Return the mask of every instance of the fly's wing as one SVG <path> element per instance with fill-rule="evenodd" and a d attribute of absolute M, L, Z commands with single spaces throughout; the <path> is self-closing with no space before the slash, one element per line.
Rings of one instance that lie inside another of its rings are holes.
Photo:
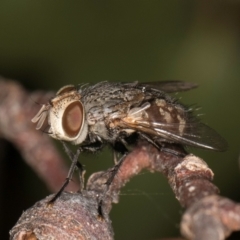
<path fill-rule="evenodd" d="M 176 92 L 187 91 L 198 87 L 198 85 L 194 83 L 181 81 L 177 80 L 170 80 L 166 81 L 152 82 L 139 83 L 139 86 L 145 86 L 149 88 L 162 91 L 168 93 L 172 93 Z"/>
<path fill-rule="evenodd" d="M 225 151 L 227 148 L 227 144 L 225 140 L 216 132 L 212 129 L 206 125 L 200 122 L 189 113 L 185 108 L 180 105 L 175 105 L 168 103 L 164 100 L 157 99 L 152 102 L 146 102 L 140 107 L 131 109 L 126 117 L 119 120 L 118 125 L 120 125 L 122 129 L 126 129 L 133 130 L 147 134 L 150 137 L 156 142 L 160 144 L 163 142 L 168 142 L 177 143 L 185 145 L 218 151 Z"/>
<path fill-rule="evenodd" d="M 160 128 L 155 128 L 155 130 L 160 136 L 162 135 L 167 137 L 174 142 L 195 147 L 218 151 L 226 151 L 227 149 L 227 144 L 225 140 L 214 130 L 208 126 L 200 122 L 193 122 L 189 123 L 184 124 L 184 132 L 181 134 L 179 134 L 179 127 L 182 127 L 180 123 L 170 125 L 170 126 L 166 125 Z M 157 125 L 154 122 L 153 125 Z"/>

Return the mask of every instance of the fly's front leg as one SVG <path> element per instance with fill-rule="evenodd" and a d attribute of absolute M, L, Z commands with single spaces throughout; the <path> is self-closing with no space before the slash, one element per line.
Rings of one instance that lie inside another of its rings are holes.
<path fill-rule="evenodd" d="M 84 177 L 85 171 L 83 165 L 78 161 L 77 160 L 76 166 L 78 169 L 79 173 L 79 177 L 80 187 L 79 192 L 81 192 L 81 191 L 84 187 Z M 62 141 L 61 141 L 63 145 L 65 151 L 68 156 L 73 163 L 74 155 L 74 154 L 69 147 L 68 147 L 66 142 Z M 79 148 L 80 151 L 82 151 L 82 148 Z"/>
<path fill-rule="evenodd" d="M 76 153 L 71 160 L 72 160 L 72 163 L 70 168 L 66 179 L 64 183 L 61 188 L 48 203 L 50 205 L 52 205 L 62 193 L 71 180 L 75 169 L 78 162 L 78 158 L 81 151 L 81 149 L 78 149 Z"/>
<path fill-rule="evenodd" d="M 103 147 L 103 143 L 99 141 L 80 146 L 75 154 L 73 153 L 69 147 L 68 147 L 66 142 L 62 141 L 63 146 L 65 151 L 72 162 L 71 166 L 68 173 L 67 177 L 64 183 L 61 188 L 49 202 L 50 205 L 53 204 L 56 200 L 61 194 L 72 179 L 73 174 L 76 168 L 77 167 L 79 171 L 80 185 L 80 192 L 84 187 L 84 177 L 83 177 L 85 172 L 82 165 L 78 160 L 79 155 L 82 151 L 86 151 L 95 152 Z"/>
<path fill-rule="evenodd" d="M 103 148 L 103 142 L 99 141 L 95 141 L 88 144 L 82 145 L 79 147 L 79 151 L 84 152 L 82 151 L 95 152 Z M 77 167 L 79 171 L 80 187 L 80 193 L 84 186 L 84 177 L 85 171 L 82 164 L 81 163 L 77 161 L 76 166 Z M 68 147 L 66 142 L 65 141 L 61 141 L 63 145 L 65 151 L 72 162 L 73 162 L 74 156 L 75 156 L 74 154 L 69 147 Z"/>

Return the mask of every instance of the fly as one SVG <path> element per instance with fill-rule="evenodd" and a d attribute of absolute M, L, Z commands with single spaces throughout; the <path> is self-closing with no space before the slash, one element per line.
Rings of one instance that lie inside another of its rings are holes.
<path fill-rule="evenodd" d="M 80 151 L 87 151 L 94 152 L 100 150 L 107 144 L 111 145 L 115 151 L 124 154 L 128 153 L 128 147 L 129 139 L 136 141 L 142 138 L 148 141 L 160 150 L 164 149 L 164 144 L 177 144 L 224 152 L 227 148 L 227 143 L 219 134 L 196 118 L 191 110 L 169 95 L 169 93 L 189 90 L 196 87 L 194 84 L 180 81 L 166 81 L 164 82 L 140 83 L 139 82 L 127 83 L 119 83 L 101 82 L 94 85 L 84 85 L 76 87 L 72 85 L 68 85 L 60 89 L 56 94 L 57 95 L 44 105 L 32 120 L 32 122 L 37 123 L 36 129 L 39 130 L 47 131 L 51 137 L 62 141 L 66 141 L 79 146 Z"/>

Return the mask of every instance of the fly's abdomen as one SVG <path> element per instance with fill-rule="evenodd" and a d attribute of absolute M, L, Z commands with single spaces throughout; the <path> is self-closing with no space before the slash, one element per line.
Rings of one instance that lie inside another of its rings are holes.
<path fill-rule="evenodd" d="M 152 101 L 149 108 L 145 110 L 146 112 L 149 123 L 151 123 L 152 128 L 156 129 L 159 128 L 165 129 L 166 131 L 173 132 L 181 137 L 184 133 L 185 127 L 188 120 L 188 115 L 187 117 L 186 111 L 182 106 L 171 103 L 166 102 L 164 99 L 157 99 L 153 101 Z"/>

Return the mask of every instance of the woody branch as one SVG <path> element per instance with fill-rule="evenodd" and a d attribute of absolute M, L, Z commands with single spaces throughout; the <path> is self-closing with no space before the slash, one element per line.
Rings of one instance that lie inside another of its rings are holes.
<path fill-rule="evenodd" d="M 120 190 L 130 178 L 138 174 L 141 170 L 146 169 L 163 173 L 167 178 L 177 199 L 186 210 L 181 223 L 181 232 L 188 239 L 224 239 L 233 231 L 240 230 L 240 205 L 224 197 L 218 196 L 218 188 L 212 183 L 213 173 L 202 159 L 190 154 L 183 158 L 164 152 L 160 152 L 147 142 L 141 142 L 126 158 L 112 183 L 103 206 L 104 212 L 104 221 L 99 220 L 97 210 L 98 200 L 105 189 L 105 183 L 112 169 L 106 171 L 93 174 L 88 181 L 86 190 L 79 194 L 64 193 L 52 208 L 45 208 L 48 197 L 35 205 L 23 214 L 11 232 L 12 239 L 35 239 L 30 237 L 42 235 L 41 239 L 45 239 L 52 234 L 58 233 L 61 229 L 61 239 L 69 239 L 69 236 L 85 239 L 99 233 L 91 230 L 93 226 L 98 227 L 104 239 L 113 239 L 112 227 L 108 216 L 113 202 L 117 203 Z M 0 135 L 12 142 L 21 152 L 27 162 L 42 178 L 51 189 L 57 190 L 61 184 L 67 172 L 58 153 L 54 148 L 50 140 L 33 129 L 30 122 L 31 117 L 37 112 L 36 106 L 31 99 L 41 102 L 48 97 L 46 93 L 41 92 L 28 94 L 17 83 L 0 79 L 0 96 L 1 100 L 0 113 L 2 117 L 0 121 Z M 174 150 L 179 150 L 178 146 L 172 146 Z M 54 169 L 53 173 L 46 170 L 50 168 Z M 63 230 L 62 219 L 66 220 Z M 85 209 L 96 209 L 90 212 Z M 81 231 L 72 231 L 81 228 Z M 42 163 L 38 164 L 40 159 Z M 44 150 L 44 154 L 40 153 Z"/>

